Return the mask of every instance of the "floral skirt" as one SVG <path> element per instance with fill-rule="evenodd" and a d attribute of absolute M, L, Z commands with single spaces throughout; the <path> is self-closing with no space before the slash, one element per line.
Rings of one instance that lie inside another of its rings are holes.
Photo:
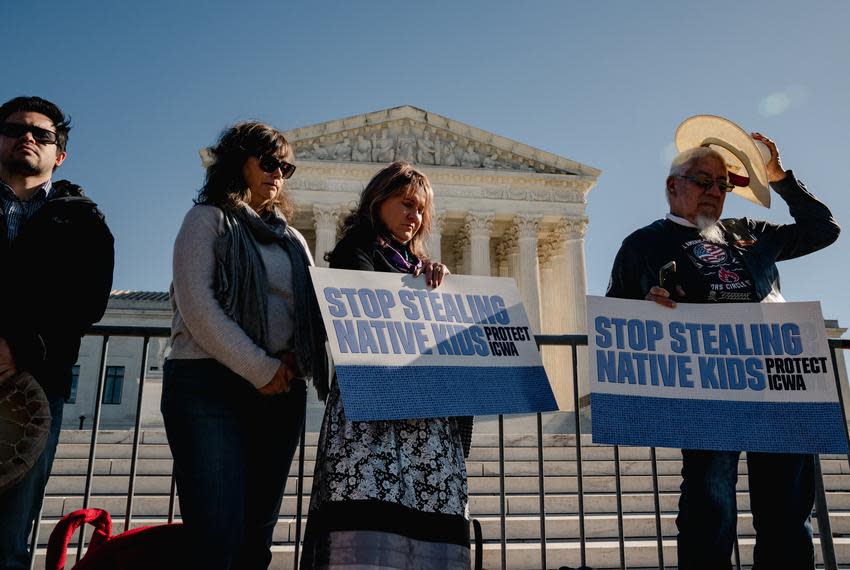
<path fill-rule="evenodd" d="M 394 569 L 469 568 L 469 537 L 467 481 L 463 449 L 457 423 L 451 418 L 391 421 L 351 422 L 345 416 L 338 386 L 334 382 L 327 400 L 324 419 L 319 441 L 302 561 L 302 568 L 379 568 Z"/>

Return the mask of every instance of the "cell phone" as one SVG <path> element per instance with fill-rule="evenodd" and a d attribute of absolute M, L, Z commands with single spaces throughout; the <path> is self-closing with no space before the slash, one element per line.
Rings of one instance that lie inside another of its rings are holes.
<path fill-rule="evenodd" d="M 670 261 L 660 268 L 659 273 L 659 286 L 671 292 L 678 283 L 676 274 L 677 266 L 675 261 Z"/>

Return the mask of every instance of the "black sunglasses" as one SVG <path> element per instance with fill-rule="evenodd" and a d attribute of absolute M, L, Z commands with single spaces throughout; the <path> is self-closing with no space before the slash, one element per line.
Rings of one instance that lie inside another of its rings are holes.
<path fill-rule="evenodd" d="M 5 122 L 0 124 L 0 134 L 12 138 L 19 138 L 23 136 L 28 132 L 31 133 L 35 141 L 41 144 L 57 144 L 57 133 L 55 132 L 32 125 L 27 124 L 11 123 Z"/>
<path fill-rule="evenodd" d="M 705 192 L 709 191 L 716 183 L 721 191 L 726 192 L 731 192 L 735 187 L 735 185 L 723 180 L 715 180 L 708 177 L 699 177 L 683 175 L 678 175 L 678 177 L 687 180 L 691 182 L 700 188 Z"/>
<path fill-rule="evenodd" d="M 280 160 L 269 154 L 258 159 L 259 161 L 259 166 L 264 172 L 271 173 L 275 172 L 279 168 L 280 168 L 283 178 L 286 179 L 290 178 L 296 169 L 295 165 L 282 160 Z"/>

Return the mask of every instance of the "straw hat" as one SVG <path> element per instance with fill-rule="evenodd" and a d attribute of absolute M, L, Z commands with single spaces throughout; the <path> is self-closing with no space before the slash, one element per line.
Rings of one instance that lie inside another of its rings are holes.
<path fill-rule="evenodd" d="M 675 133 L 675 143 L 679 152 L 698 147 L 707 146 L 718 152 L 725 159 L 730 182 L 736 186 L 733 192 L 752 202 L 769 208 L 771 200 L 766 164 L 770 159 L 770 152 L 767 146 L 756 140 L 734 123 L 722 117 L 711 115 L 697 115 L 686 119 L 680 124 Z"/>

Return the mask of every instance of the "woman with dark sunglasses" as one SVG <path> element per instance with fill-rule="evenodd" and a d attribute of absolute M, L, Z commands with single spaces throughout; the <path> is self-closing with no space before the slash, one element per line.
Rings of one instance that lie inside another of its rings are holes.
<path fill-rule="evenodd" d="M 174 312 L 170 355 L 165 365 L 161 408 L 172 454 L 182 516 L 187 533 L 185 568 L 266 569 L 271 561 L 270 548 L 287 477 L 303 423 L 306 397 L 305 378 L 325 374 L 324 330 L 308 272 L 312 259 L 303 236 L 286 222 L 294 210 L 283 185 L 295 170 L 292 148 L 278 130 L 260 123 L 244 122 L 225 130 L 216 145 L 206 151 L 208 164 L 205 183 L 184 221 L 175 243 L 171 297 Z"/>

